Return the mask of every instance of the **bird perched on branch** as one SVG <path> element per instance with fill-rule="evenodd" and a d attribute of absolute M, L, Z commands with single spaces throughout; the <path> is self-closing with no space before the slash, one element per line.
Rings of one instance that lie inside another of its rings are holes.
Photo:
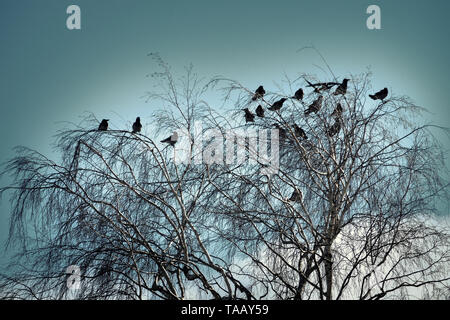
<path fill-rule="evenodd" d="M 167 138 L 163 140 L 161 140 L 161 143 L 167 143 L 171 145 L 172 146 L 174 146 L 178 140 L 178 135 L 176 131 L 174 131 L 174 133 L 170 136 Z"/>
<path fill-rule="evenodd" d="M 369 97 L 374 100 L 383 100 L 387 97 L 388 93 L 388 89 L 386 88 L 385 88 L 381 90 L 372 95 L 369 94 Z"/>
<path fill-rule="evenodd" d="M 303 99 L 304 93 L 302 88 L 300 88 L 294 93 L 294 97 L 293 95 L 292 99 L 301 100 Z"/>
<path fill-rule="evenodd" d="M 343 110 L 342 104 L 338 103 L 335 108 L 331 115 L 332 117 L 335 116 L 333 117 L 340 116 L 342 114 Z"/>
<path fill-rule="evenodd" d="M 142 124 L 140 122 L 140 117 L 137 117 L 135 122 L 133 123 L 132 128 L 132 133 L 136 133 L 140 132 L 142 128 Z"/>
<path fill-rule="evenodd" d="M 323 96 L 319 96 L 308 108 L 304 113 L 306 115 L 310 114 L 312 112 L 316 113 L 320 110 L 322 106 Z"/>
<path fill-rule="evenodd" d="M 246 123 L 250 122 L 254 122 L 254 119 L 255 115 L 247 108 L 241 110 L 245 111 L 245 117 Z"/>
<path fill-rule="evenodd" d="M 328 137 L 329 136 L 331 137 L 335 135 L 339 132 L 341 128 L 341 124 L 339 120 L 334 121 L 336 122 L 327 130 Z"/>
<path fill-rule="evenodd" d="M 262 85 L 260 86 L 255 90 L 255 94 L 253 95 L 252 100 L 254 101 L 263 97 L 266 92 L 263 87 Z"/>
<path fill-rule="evenodd" d="M 262 106 L 260 105 L 259 104 L 255 111 L 257 116 L 262 118 L 263 116 L 264 118 L 264 110 Z"/>
<path fill-rule="evenodd" d="M 338 94 L 345 95 L 347 91 L 347 86 L 349 79 L 347 79 L 345 78 L 341 84 L 337 87 L 335 93 L 334 91 L 334 95 L 340 95 Z"/>
<path fill-rule="evenodd" d="M 271 107 L 267 109 L 273 111 L 280 110 L 283 105 L 283 103 L 288 99 L 284 98 L 281 98 L 281 99 L 273 103 Z"/>
<path fill-rule="evenodd" d="M 101 131 L 106 131 L 108 128 L 108 123 L 109 119 L 103 119 L 99 125 L 98 130 Z"/>
<path fill-rule="evenodd" d="M 294 122 L 294 132 L 297 137 L 301 137 L 303 139 L 307 140 L 308 138 L 308 137 L 303 129 L 296 124 Z"/>
<path fill-rule="evenodd" d="M 297 202 L 301 202 L 302 200 L 302 196 L 303 196 L 301 191 L 297 189 L 295 189 L 292 194 L 290 198 L 289 197 L 289 201 Z"/>

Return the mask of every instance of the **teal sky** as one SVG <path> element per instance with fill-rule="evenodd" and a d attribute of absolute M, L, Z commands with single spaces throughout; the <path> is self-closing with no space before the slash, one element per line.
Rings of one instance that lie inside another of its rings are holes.
<path fill-rule="evenodd" d="M 382 89 L 385 85 L 396 94 L 406 94 L 417 104 L 430 109 L 429 120 L 439 125 L 450 126 L 449 116 L 450 82 L 449 1 L 413 1 L 409 0 L 383 1 L 346 0 L 244 1 L 229 0 L 219 2 L 210 0 L 172 1 L 116 0 L 1 0 L 0 5 L 0 148 L 0 163 L 14 155 L 12 148 L 17 145 L 31 147 L 51 156 L 52 136 L 64 126 L 64 120 L 77 122 L 85 111 L 93 112 L 99 118 L 110 118 L 112 127 L 117 128 L 133 121 L 139 114 L 145 123 L 151 116 L 152 106 L 140 98 L 151 85 L 146 75 L 155 70 L 155 65 L 146 54 L 157 51 L 176 71 L 182 72 L 185 65 L 192 63 L 199 74 L 207 78 L 220 75 L 237 80 L 251 88 L 255 88 L 262 83 L 268 88 L 274 90 L 285 74 L 293 78 L 302 72 L 311 72 L 319 76 L 325 74 L 314 65 L 324 65 L 313 50 L 297 51 L 303 47 L 313 45 L 320 51 L 338 76 L 364 72 L 369 66 L 373 74 L 373 87 Z M 81 7 L 82 30 L 66 30 L 66 9 L 72 3 Z M 380 5 L 382 30 L 367 30 L 366 25 L 366 8 L 372 4 Z M 0 209 L 0 241 L 4 241 L 8 227 L 9 203 L 3 200 Z M 448 146 L 450 141 L 442 141 Z"/>

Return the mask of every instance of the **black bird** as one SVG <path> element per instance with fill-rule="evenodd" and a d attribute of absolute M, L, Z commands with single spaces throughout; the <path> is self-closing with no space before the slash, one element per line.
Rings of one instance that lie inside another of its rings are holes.
<path fill-rule="evenodd" d="M 290 198 L 289 197 L 289 201 L 300 202 L 301 202 L 302 198 L 302 192 L 300 190 L 296 189 L 295 189 L 292 194 Z"/>
<path fill-rule="evenodd" d="M 258 99 L 263 97 L 266 92 L 263 87 L 264 86 L 259 86 L 255 91 L 255 93 L 252 98 L 253 102 L 254 101 Z"/>
<path fill-rule="evenodd" d="M 273 103 L 271 107 L 269 108 L 268 109 L 268 110 L 275 111 L 281 109 L 281 108 L 283 105 L 283 103 L 288 99 L 284 98 L 281 98 L 281 99 Z"/>
<path fill-rule="evenodd" d="M 250 122 L 254 122 L 254 119 L 255 115 L 247 108 L 241 110 L 245 111 L 245 117 L 246 123 Z"/>
<path fill-rule="evenodd" d="M 307 115 L 312 112 L 316 113 L 320 110 L 322 106 L 323 96 L 319 96 L 308 108 L 304 113 L 306 115 Z"/>
<path fill-rule="evenodd" d="M 263 116 L 264 118 L 264 110 L 262 106 L 260 105 L 259 104 L 255 111 L 257 116 L 262 118 Z"/>
<path fill-rule="evenodd" d="M 99 125 L 98 130 L 101 131 L 106 131 L 108 128 L 108 123 L 109 119 L 103 119 Z"/>
<path fill-rule="evenodd" d="M 372 95 L 369 94 L 369 97 L 374 100 L 383 100 L 387 97 L 388 93 L 388 90 L 389 89 L 385 88 Z"/>
<path fill-rule="evenodd" d="M 295 92 L 293 97 L 291 98 L 293 99 L 302 100 L 304 95 L 303 89 L 301 88 L 299 89 Z"/>
<path fill-rule="evenodd" d="M 332 117 L 334 116 L 338 116 L 342 114 L 343 110 L 342 104 L 338 103 L 335 108 L 331 115 Z"/>
<path fill-rule="evenodd" d="M 340 94 L 345 95 L 347 91 L 347 84 L 349 80 L 350 79 L 343 79 L 343 82 L 337 87 L 335 93 L 334 91 L 334 95 L 338 95 Z"/>
<path fill-rule="evenodd" d="M 294 131 L 296 136 L 299 137 L 300 137 L 306 140 L 308 139 L 308 137 L 303 129 L 296 124 L 294 122 Z"/>
<path fill-rule="evenodd" d="M 136 133 L 140 132 L 142 128 L 142 124 L 140 122 L 140 117 L 137 117 L 135 122 L 133 123 L 132 128 L 132 133 Z"/>
<path fill-rule="evenodd" d="M 178 140 L 178 135 L 176 131 L 173 134 L 167 138 L 163 140 L 160 141 L 163 143 L 167 143 L 171 145 L 172 146 L 174 146 Z"/>
<path fill-rule="evenodd" d="M 340 121 L 337 120 L 327 131 L 328 136 L 332 137 L 340 131 L 341 127 Z"/>

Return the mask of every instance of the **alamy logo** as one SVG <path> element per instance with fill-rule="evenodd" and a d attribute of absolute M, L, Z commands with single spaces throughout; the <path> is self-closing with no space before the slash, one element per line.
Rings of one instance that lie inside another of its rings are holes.
<path fill-rule="evenodd" d="M 381 29 L 381 10 L 379 6 L 375 5 L 371 5 L 367 8 L 366 13 L 371 15 L 366 19 L 366 25 L 369 30 L 377 29 L 377 30 Z"/>
<path fill-rule="evenodd" d="M 67 8 L 66 13 L 71 15 L 67 18 L 66 23 L 67 29 L 72 30 L 80 30 L 81 28 L 81 10 L 79 6 L 75 5 L 71 5 Z"/>
<path fill-rule="evenodd" d="M 176 131 L 178 135 L 178 140 L 174 147 L 174 159 L 175 163 L 214 164 L 239 165 L 244 163 L 261 165 L 260 173 L 266 175 L 276 174 L 279 169 L 279 129 L 262 129 L 258 130 L 252 129 L 240 129 L 228 130 L 210 129 L 204 130 L 201 121 L 195 121 L 192 134 L 187 128 L 180 128 Z M 269 135 L 270 137 L 270 156 L 269 153 Z"/>
<path fill-rule="evenodd" d="M 81 271 L 79 266 L 75 265 L 70 265 L 72 266 L 67 267 L 66 272 L 69 276 L 68 276 L 66 284 L 68 289 L 78 290 L 80 289 L 81 281 Z"/>

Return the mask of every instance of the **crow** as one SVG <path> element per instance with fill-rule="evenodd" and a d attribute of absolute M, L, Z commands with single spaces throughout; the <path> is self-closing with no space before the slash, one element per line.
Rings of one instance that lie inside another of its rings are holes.
<path fill-rule="evenodd" d="M 301 202 L 302 198 L 302 196 L 303 196 L 301 191 L 297 189 L 295 189 L 292 194 L 290 198 L 289 197 L 289 201 L 300 202 Z"/>
<path fill-rule="evenodd" d="M 288 99 L 284 98 L 281 98 L 281 99 L 273 103 L 273 105 L 269 108 L 268 109 L 268 110 L 275 111 L 281 109 L 281 108 L 283 105 L 283 103 Z"/>
<path fill-rule="evenodd" d="M 250 122 L 254 122 L 254 119 L 255 115 L 247 108 L 241 110 L 245 111 L 245 117 L 246 123 Z"/>
<path fill-rule="evenodd" d="M 369 97 L 374 100 L 383 100 L 387 97 L 388 93 L 388 89 L 386 88 L 385 88 L 381 90 L 372 95 L 369 94 Z"/>
<path fill-rule="evenodd" d="M 340 116 L 342 114 L 343 110 L 342 104 L 338 103 L 335 108 L 331 115 L 332 117 L 335 116 Z"/>
<path fill-rule="evenodd" d="M 339 121 L 337 120 L 327 131 L 328 136 L 331 137 L 338 133 L 340 131 L 341 127 L 341 125 Z"/>
<path fill-rule="evenodd" d="M 304 93 L 302 88 L 299 89 L 295 92 L 293 97 L 292 98 L 292 99 L 301 100 L 303 99 Z"/>
<path fill-rule="evenodd" d="M 263 116 L 264 118 L 264 110 L 262 106 L 260 105 L 259 104 L 255 111 L 257 116 L 262 118 Z"/>
<path fill-rule="evenodd" d="M 296 124 L 294 122 L 294 126 L 293 124 L 295 135 L 298 137 L 300 137 L 306 140 L 308 139 L 308 137 L 303 129 Z"/>
<path fill-rule="evenodd" d="M 178 140 L 178 135 L 176 131 L 173 134 L 167 138 L 163 140 L 161 140 L 161 143 L 167 143 L 171 145 L 172 146 L 174 146 Z"/>
<path fill-rule="evenodd" d="M 308 108 L 304 113 L 306 115 L 310 114 L 312 112 L 316 113 L 320 110 L 322 106 L 323 96 L 319 96 Z"/>
<path fill-rule="evenodd" d="M 132 128 L 132 133 L 136 133 L 140 132 L 142 128 L 142 124 L 140 122 L 140 117 L 137 117 L 135 122 L 133 123 Z"/>
<path fill-rule="evenodd" d="M 101 131 L 106 131 L 108 128 L 108 123 L 109 119 L 103 119 L 99 125 L 98 130 Z"/>
<path fill-rule="evenodd" d="M 263 87 L 262 85 L 260 86 L 255 90 L 255 94 L 253 95 L 252 100 L 254 101 L 258 99 L 263 97 L 266 92 Z"/>
<path fill-rule="evenodd" d="M 347 84 L 349 80 L 350 79 L 343 79 L 343 82 L 337 87 L 335 93 L 334 91 L 334 95 L 338 95 L 340 94 L 345 95 L 347 91 Z"/>

